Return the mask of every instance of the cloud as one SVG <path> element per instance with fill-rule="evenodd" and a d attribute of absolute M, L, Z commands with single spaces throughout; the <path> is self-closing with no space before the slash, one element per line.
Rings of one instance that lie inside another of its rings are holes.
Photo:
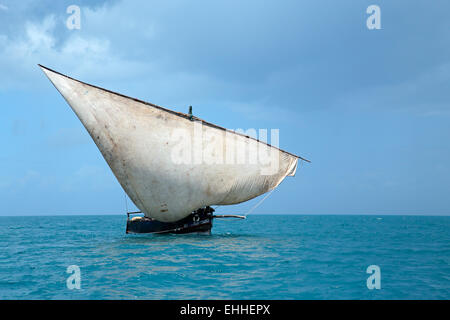
<path fill-rule="evenodd" d="M 23 31 L 20 27 L 22 22 L 14 21 L 18 28 L 0 36 L 3 45 L 0 51 L 2 69 L 19 69 L 20 72 L 9 72 L 13 77 L 0 76 L 0 89 L 38 85 L 35 63 L 47 64 L 65 73 L 91 80 L 110 78 L 122 81 L 146 82 L 142 86 L 152 87 L 156 86 L 157 90 L 168 90 L 158 83 L 171 82 L 170 94 L 180 90 L 206 86 L 201 94 L 212 96 L 221 92 L 225 94 L 241 95 L 246 89 L 236 83 L 255 83 L 264 84 L 266 76 L 281 65 L 287 67 L 290 63 L 286 56 L 295 56 L 298 46 L 288 38 L 308 34 L 306 30 L 289 26 L 290 23 L 304 22 L 308 15 L 302 11 L 294 14 L 295 1 L 280 6 L 274 3 L 267 4 L 269 9 L 254 1 L 250 3 L 224 3 L 212 4 L 208 2 L 190 3 L 179 1 L 170 4 L 160 3 L 148 4 L 136 1 L 119 1 L 94 7 L 81 6 L 82 30 L 68 31 L 65 27 L 66 14 L 53 12 L 44 17 L 30 17 Z M 276 23 L 266 23 L 273 20 L 273 15 L 285 17 Z M 253 13 L 257 8 L 258 16 Z M 233 24 L 228 21 L 232 16 Z M 262 35 L 269 37 L 269 42 Z"/>
<path fill-rule="evenodd" d="M 75 70 L 79 74 L 88 71 L 99 74 L 103 74 L 102 70 L 107 70 L 115 65 L 122 65 L 127 63 L 118 58 L 111 52 L 109 42 L 107 39 L 85 36 L 81 36 L 77 33 L 73 33 L 63 40 L 57 38 L 55 29 L 58 21 L 54 15 L 48 15 L 40 22 L 26 22 L 23 33 L 13 39 L 4 35 L 0 35 L 0 42 L 1 46 L 0 53 L 1 58 L 0 67 L 7 72 L 2 72 L 3 76 L 0 77 L 0 89 L 17 88 L 30 88 L 35 87 L 39 82 L 35 80 L 40 72 L 37 67 L 37 63 L 46 64 L 52 66 L 58 66 L 65 70 Z"/>
<path fill-rule="evenodd" d="M 147 10 L 139 8 L 136 3 L 130 5 L 121 2 L 111 5 L 104 5 L 95 8 L 81 7 L 83 21 L 81 30 L 69 31 L 65 28 L 65 15 L 50 14 L 39 20 L 31 20 L 24 23 L 23 30 L 13 35 L 0 35 L 0 69 L 5 70 L 0 75 L 0 91 L 13 89 L 36 90 L 49 87 L 36 64 L 42 64 L 79 79 L 149 101 L 171 107 L 181 105 L 184 111 L 187 103 L 204 103 L 220 97 L 234 97 L 241 104 L 246 103 L 239 99 L 246 90 L 242 86 L 228 79 L 221 78 L 210 70 L 203 68 L 192 70 L 176 63 L 186 54 L 177 49 L 172 52 L 164 47 L 166 34 L 163 24 L 156 19 L 149 19 Z M 155 7 L 151 11 L 154 16 L 156 12 L 169 13 L 163 9 Z M 260 98 L 251 99 L 250 104 Z M 133 15 L 133 19 L 125 18 Z"/>
<path fill-rule="evenodd" d="M 119 3 L 111 5 L 104 5 L 96 8 L 82 7 L 82 30 L 70 31 L 65 28 L 65 15 L 50 14 L 39 20 L 25 21 L 23 29 L 14 34 L 0 34 L 0 91 L 19 89 L 28 90 L 37 90 L 49 87 L 36 64 L 42 64 L 79 79 L 131 95 L 142 97 L 141 92 L 148 93 L 152 102 L 164 101 L 170 104 L 180 103 L 185 104 L 185 100 L 196 100 L 211 96 L 227 87 L 226 83 L 200 72 L 188 72 L 170 67 L 173 63 L 164 55 L 158 57 L 159 53 L 149 41 L 156 35 L 155 25 L 147 20 L 144 11 Z M 133 19 L 123 19 L 127 16 L 133 16 Z"/>
<path fill-rule="evenodd" d="M 0 10 L 4 11 L 8 11 L 8 7 L 6 5 L 0 4 Z"/>
<path fill-rule="evenodd" d="M 445 73 L 433 73 L 434 68 L 445 63 L 440 56 L 425 67 L 415 61 L 420 50 L 413 50 L 418 38 L 425 38 L 419 29 L 416 37 L 399 38 L 392 28 L 383 33 L 366 33 L 363 6 L 354 9 L 351 2 L 342 2 L 336 9 L 340 14 L 329 14 L 324 5 L 311 2 L 286 1 L 282 5 L 272 2 L 262 5 L 259 1 L 220 3 L 175 1 L 170 3 L 144 3 L 136 1 L 117 1 L 94 5 L 81 5 L 81 30 L 67 30 L 65 22 L 68 16 L 64 10 L 45 11 L 46 15 L 32 16 L 24 23 L 17 21 L 13 24 L 16 28 L 0 35 L 0 91 L 19 88 L 40 89 L 49 87 L 36 65 L 40 63 L 82 80 L 169 107 L 180 105 L 209 103 L 225 105 L 223 101 L 229 102 L 230 108 L 251 109 L 284 108 L 285 114 L 293 115 L 300 110 L 313 110 L 334 105 L 353 103 L 364 108 L 368 103 L 395 109 L 400 105 L 410 108 L 424 108 L 428 112 L 444 112 L 445 102 L 434 101 L 432 107 L 428 103 L 440 94 L 435 95 L 432 86 L 448 84 Z M 385 49 L 392 56 L 407 54 L 401 61 L 385 61 L 376 56 Z M 360 8 L 361 21 L 344 18 L 356 14 Z M 432 46 L 436 41 L 429 36 L 423 46 Z M 428 73 L 429 77 L 421 79 L 419 75 Z M 410 96 L 420 97 L 419 101 L 413 101 Z M 402 30 L 410 26 L 399 23 Z M 251 111 L 246 113 L 253 117 L 257 114 Z M 445 49 L 432 51 L 446 53 Z M 392 10 L 401 9 L 400 4 Z M 360 22 L 361 28 L 354 27 Z"/>

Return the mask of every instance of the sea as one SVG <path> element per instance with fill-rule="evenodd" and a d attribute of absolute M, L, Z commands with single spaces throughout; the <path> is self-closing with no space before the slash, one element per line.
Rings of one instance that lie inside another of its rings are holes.
<path fill-rule="evenodd" d="M 117 215 L 99 216 L 58 216 L 0 217 L 0 299 L 254 299 L 371 299 L 450 299 L 450 217 L 442 216 L 268 215 L 249 215 L 246 220 L 216 219 L 211 235 L 137 235 L 125 234 L 126 217 Z"/>

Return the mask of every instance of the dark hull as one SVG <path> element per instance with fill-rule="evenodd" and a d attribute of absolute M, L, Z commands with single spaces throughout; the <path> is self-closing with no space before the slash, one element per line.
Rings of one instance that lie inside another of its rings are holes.
<path fill-rule="evenodd" d="M 136 219 L 128 219 L 127 222 L 126 233 L 153 233 L 157 234 L 170 233 L 176 234 L 195 233 L 205 233 L 209 234 L 211 232 L 213 215 L 211 214 L 214 210 L 210 208 L 209 209 L 201 208 L 184 219 L 174 222 L 162 222 L 150 218 L 144 217 Z"/>

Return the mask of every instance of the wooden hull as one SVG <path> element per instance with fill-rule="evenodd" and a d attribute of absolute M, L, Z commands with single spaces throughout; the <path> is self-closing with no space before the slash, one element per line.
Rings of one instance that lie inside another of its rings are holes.
<path fill-rule="evenodd" d="M 207 212 L 209 211 L 201 209 L 185 218 L 175 222 L 162 222 L 146 217 L 131 219 L 127 219 L 126 234 L 133 233 L 137 234 L 140 233 L 151 233 L 158 234 L 169 233 L 178 234 L 195 233 L 210 234 L 212 226 L 212 221 L 213 217 L 212 212 Z"/>

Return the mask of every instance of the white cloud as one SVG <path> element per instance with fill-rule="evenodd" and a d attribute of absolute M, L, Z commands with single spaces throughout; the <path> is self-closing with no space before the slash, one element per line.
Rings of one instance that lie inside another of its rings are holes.
<path fill-rule="evenodd" d="M 7 11 L 8 11 L 8 7 L 6 5 L 0 4 L 0 10 Z"/>
<path fill-rule="evenodd" d="M 178 104 L 182 110 L 190 103 L 199 104 L 219 95 L 229 96 L 244 89 L 231 82 L 220 79 L 199 69 L 189 71 L 176 67 L 174 58 L 160 52 L 160 42 L 152 39 L 158 36 L 157 23 L 148 17 L 148 11 L 128 5 L 128 3 L 119 2 L 112 5 L 105 5 L 96 8 L 82 7 L 82 30 L 68 31 L 65 26 L 65 16 L 48 15 L 39 21 L 25 21 L 23 31 L 19 27 L 15 36 L 0 34 L 0 91 L 19 88 L 32 89 L 48 88 L 48 83 L 37 66 L 41 64 L 84 81 L 172 108 Z"/>
<path fill-rule="evenodd" d="M 41 24 L 34 24 L 27 21 L 25 25 L 25 33 L 23 38 L 14 41 L 4 36 L 2 42 L 6 42 L 3 51 L 4 58 L 13 58 L 17 59 L 30 57 L 44 53 L 50 52 L 54 48 L 55 41 L 51 33 L 55 26 L 55 17 L 51 15 L 46 17 Z"/>
<path fill-rule="evenodd" d="M 124 83 L 133 90 L 129 95 L 137 95 L 143 92 L 151 94 L 150 101 L 162 104 L 175 102 L 174 91 L 180 96 L 206 95 L 204 89 L 215 88 L 206 92 L 211 94 L 224 85 L 200 73 L 195 74 L 173 69 L 171 62 L 164 56 L 157 58 L 152 54 L 158 50 L 152 48 L 151 39 L 156 35 L 155 24 L 148 20 L 144 11 L 120 2 L 110 6 L 105 5 L 94 9 L 87 7 L 81 7 L 83 21 L 81 30 L 67 31 L 65 25 L 65 16 L 48 15 L 40 21 L 26 21 L 23 28 L 17 28 L 18 34 L 13 36 L 9 34 L 0 34 L 0 91 L 21 88 L 45 88 L 48 86 L 36 64 L 42 64 L 61 72 L 88 82 L 107 87 L 118 91 L 125 90 Z M 118 88 L 110 87 L 115 83 L 121 84 Z M 124 19 L 128 16 L 133 16 L 133 19 Z M 183 96 L 180 100 L 185 101 Z"/>
<path fill-rule="evenodd" d="M 176 55 L 164 54 L 168 50 L 161 41 L 162 26 L 158 23 L 160 8 L 152 8 L 153 17 L 149 17 L 149 11 L 127 2 L 119 2 L 94 8 L 81 7 L 82 25 L 81 30 L 68 31 L 65 25 L 66 15 L 48 15 L 40 20 L 26 21 L 21 28 L 17 28 L 17 35 L 0 34 L 0 90 L 16 89 L 37 90 L 49 88 L 49 84 L 36 65 L 41 64 L 81 80 L 132 96 L 184 112 L 189 104 L 208 106 L 209 110 L 213 107 L 237 111 L 250 118 L 267 118 L 268 113 L 264 107 L 268 102 L 257 98 L 250 100 L 248 104 L 237 96 L 248 89 L 228 79 L 223 79 L 203 68 L 192 70 L 186 70 L 177 65 Z M 177 56 L 185 54 L 177 51 Z M 52 145 L 58 145 L 57 141 L 53 141 Z M 229 101 L 224 103 L 217 101 Z"/>
<path fill-rule="evenodd" d="M 225 108 L 237 110 L 253 118 L 260 118 L 270 114 L 263 106 L 294 105 L 302 95 L 293 95 L 301 86 L 307 101 L 309 89 L 318 87 L 319 81 L 307 79 L 306 75 L 314 74 L 315 70 L 305 69 L 300 66 L 279 67 L 262 72 L 257 80 L 250 78 L 241 83 L 238 75 L 247 75 L 265 68 L 250 69 L 246 74 L 246 62 L 238 60 L 236 64 L 242 63 L 243 72 L 233 71 L 234 78 L 223 74 L 226 67 L 221 65 L 229 63 L 229 52 L 214 58 L 217 40 L 196 36 L 196 32 L 190 33 L 174 27 L 174 14 L 170 7 L 156 4 L 145 7 L 143 3 L 119 1 L 92 8 L 82 7 L 82 30 L 68 31 L 65 26 L 66 15 L 64 11 L 60 16 L 48 15 L 39 21 L 26 21 L 23 28 L 17 27 L 18 35 L 0 34 L 0 91 L 12 88 L 48 88 L 37 65 L 39 63 L 85 81 L 169 107 L 176 105 L 184 106 L 187 102 L 200 104 L 210 101 L 230 101 Z M 357 103 L 361 106 L 411 108 L 425 108 L 427 113 L 443 112 L 447 107 L 440 101 L 435 101 L 434 105 L 424 106 L 426 98 L 432 96 L 433 84 L 448 84 L 448 66 L 417 79 L 410 79 L 406 82 L 375 87 L 358 88 L 353 92 L 343 95 L 334 101 L 337 106 Z M 296 116 L 287 110 L 284 116 L 291 118 Z M 411 101 L 413 96 L 421 97 L 424 101 Z M 211 61 L 195 60 L 198 55 Z M 187 44 L 186 52 L 178 43 Z M 203 29 L 193 29 L 187 24 L 189 30 L 198 31 Z"/>
<path fill-rule="evenodd" d="M 42 76 L 36 65 L 40 63 L 77 77 L 83 77 L 99 75 L 103 77 L 114 77 L 119 79 L 128 76 L 132 73 L 140 73 L 152 64 L 144 61 L 135 61 L 121 57 L 120 53 L 111 46 L 111 41 L 107 33 L 97 32 L 84 33 L 76 31 L 67 32 L 63 19 L 48 14 L 41 22 L 31 21 L 25 21 L 23 29 L 18 28 L 19 32 L 16 36 L 0 34 L 0 68 L 2 72 L 0 76 L 0 90 L 15 88 L 31 88 L 45 82 L 36 81 Z M 93 21 L 96 21 L 95 11 L 85 9 Z M 101 19 L 102 14 L 100 9 L 99 14 Z"/>

